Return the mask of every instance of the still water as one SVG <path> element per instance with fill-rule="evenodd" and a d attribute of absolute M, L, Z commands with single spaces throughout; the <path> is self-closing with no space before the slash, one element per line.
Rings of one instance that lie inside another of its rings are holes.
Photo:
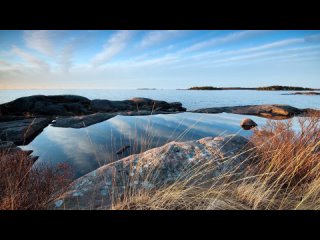
<path fill-rule="evenodd" d="M 65 128 L 61 128 L 49 126 L 29 144 L 22 147 L 23 149 L 34 150 L 33 155 L 40 156 L 36 164 L 55 164 L 64 162 L 69 164 L 74 170 L 77 178 L 107 163 L 135 153 L 139 153 L 151 148 L 157 147 L 171 141 L 183 141 L 194 140 L 209 136 L 219 136 L 227 134 L 240 134 L 244 136 L 250 136 L 251 131 L 242 130 L 239 124 L 244 115 L 226 114 L 228 113 L 214 114 L 181 113 L 179 114 L 163 114 L 147 116 L 118 116 L 103 122 L 81 129 Z M 252 119 L 259 125 L 263 125 L 267 119 L 251 116 Z M 117 150 L 125 146 L 130 146 L 126 151 L 120 154 L 116 154 Z"/>

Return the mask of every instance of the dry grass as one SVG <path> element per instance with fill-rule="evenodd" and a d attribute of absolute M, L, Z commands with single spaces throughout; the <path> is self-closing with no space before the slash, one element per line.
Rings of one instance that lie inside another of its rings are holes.
<path fill-rule="evenodd" d="M 68 166 L 63 164 L 56 167 L 48 167 L 41 166 L 37 167 L 33 167 L 33 161 L 23 152 L 18 152 L 0 151 L 0 210 L 25 210 L 44 209 L 47 203 L 54 197 L 54 192 L 56 194 L 64 188 L 70 181 L 72 173 Z"/>
<path fill-rule="evenodd" d="M 281 121 L 269 120 L 265 126 L 254 130 L 251 140 L 255 145 L 250 156 L 251 165 L 242 174 L 229 178 L 234 173 L 229 173 L 216 179 L 204 182 L 197 179 L 203 169 L 209 170 L 210 166 L 200 166 L 198 170 L 191 171 L 183 178 L 170 185 L 154 190 L 139 189 L 126 193 L 124 197 L 113 204 L 113 209 L 155 210 L 160 209 L 170 210 L 183 209 L 227 209 L 231 210 L 254 209 L 278 209 L 320 209 L 320 117 L 315 115 L 311 117 L 298 119 L 299 129 L 294 129 L 292 120 Z"/>

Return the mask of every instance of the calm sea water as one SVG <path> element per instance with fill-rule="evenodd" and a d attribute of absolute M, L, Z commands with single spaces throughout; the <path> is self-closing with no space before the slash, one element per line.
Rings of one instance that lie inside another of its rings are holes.
<path fill-rule="evenodd" d="M 219 136 L 227 134 L 239 134 L 247 137 L 251 135 L 251 131 L 242 130 L 239 124 L 242 119 L 247 116 L 223 113 L 217 114 L 183 113 L 175 114 L 143 116 L 118 116 L 103 122 L 82 129 L 62 128 L 49 126 L 29 144 L 21 148 L 34 151 L 33 155 L 40 157 L 35 164 L 55 164 L 65 162 L 69 164 L 75 171 L 76 177 L 81 176 L 105 164 L 129 155 L 142 152 L 148 149 L 161 146 L 170 141 L 181 141 L 196 140 L 204 137 L 213 136 Z M 251 118 L 259 125 L 263 125 L 267 119 L 252 116 Z M 117 150 L 125 146 L 130 146 L 123 154 L 116 154 Z"/>
<path fill-rule="evenodd" d="M 320 109 L 320 96 L 292 95 L 281 95 L 289 92 L 285 91 L 263 91 L 241 90 L 202 91 L 180 90 L 0 90 L 0 104 L 10 101 L 20 97 L 40 94 L 44 95 L 67 94 L 71 94 L 84 96 L 90 99 L 126 100 L 135 97 L 142 97 L 151 98 L 157 100 L 162 100 L 170 102 L 180 101 L 188 110 L 193 110 L 201 108 L 230 106 L 241 105 L 268 104 L 286 104 L 301 108 L 315 108 Z"/>

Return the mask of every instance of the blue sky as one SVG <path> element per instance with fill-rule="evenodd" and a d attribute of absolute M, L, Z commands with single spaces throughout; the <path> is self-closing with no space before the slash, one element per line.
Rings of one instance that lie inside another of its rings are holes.
<path fill-rule="evenodd" d="M 230 31 L 169 30 L 143 31 L 124 30 L 114 31 L 85 31 L 81 30 L 69 31 L 32 30 L 24 31 L 0 31 L 0 89 L 70 89 L 74 88 L 111 89 L 132 89 L 146 87 L 164 89 L 186 88 L 205 85 L 221 87 L 231 86 L 250 87 L 273 85 L 286 85 L 312 87 L 320 88 L 320 30 L 273 31 L 255 30 Z"/>

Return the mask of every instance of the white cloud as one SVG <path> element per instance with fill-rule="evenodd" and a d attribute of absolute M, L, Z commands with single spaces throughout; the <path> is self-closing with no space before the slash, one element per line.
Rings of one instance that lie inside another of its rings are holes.
<path fill-rule="evenodd" d="M 55 55 L 54 41 L 57 36 L 58 38 L 59 34 L 63 31 L 43 30 L 25 30 L 24 33 L 24 39 L 26 43 L 27 47 L 28 47 L 37 51 L 41 53 L 52 57 L 53 56 Z"/>
<path fill-rule="evenodd" d="M 245 31 L 235 32 L 222 37 L 218 37 L 214 38 L 204 41 L 194 44 L 182 50 L 180 53 L 185 53 L 195 51 L 208 47 L 210 47 L 231 42 L 235 41 L 249 37 L 266 32 L 265 30 L 249 30 Z"/>
<path fill-rule="evenodd" d="M 28 62 L 33 66 L 35 66 L 43 70 L 48 71 L 49 71 L 49 65 L 45 62 L 35 57 L 31 54 L 15 46 L 13 46 L 12 49 L 13 52 L 21 58 L 27 62 Z"/>
<path fill-rule="evenodd" d="M 183 35 L 185 33 L 189 31 L 177 30 L 158 30 L 156 31 L 152 31 L 147 33 L 142 40 L 140 44 L 141 47 L 148 47 L 157 44 L 161 42 L 166 41 L 172 38 Z"/>
<path fill-rule="evenodd" d="M 124 31 L 119 31 L 117 32 L 113 35 L 111 37 L 105 44 L 102 51 L 94 56 L 91 62 L 95 66 L 101 65 L 102 64 L 109 60 L 123 50 L 126 46 L 133 35 L 135 31 L 126 30 Z"/>

